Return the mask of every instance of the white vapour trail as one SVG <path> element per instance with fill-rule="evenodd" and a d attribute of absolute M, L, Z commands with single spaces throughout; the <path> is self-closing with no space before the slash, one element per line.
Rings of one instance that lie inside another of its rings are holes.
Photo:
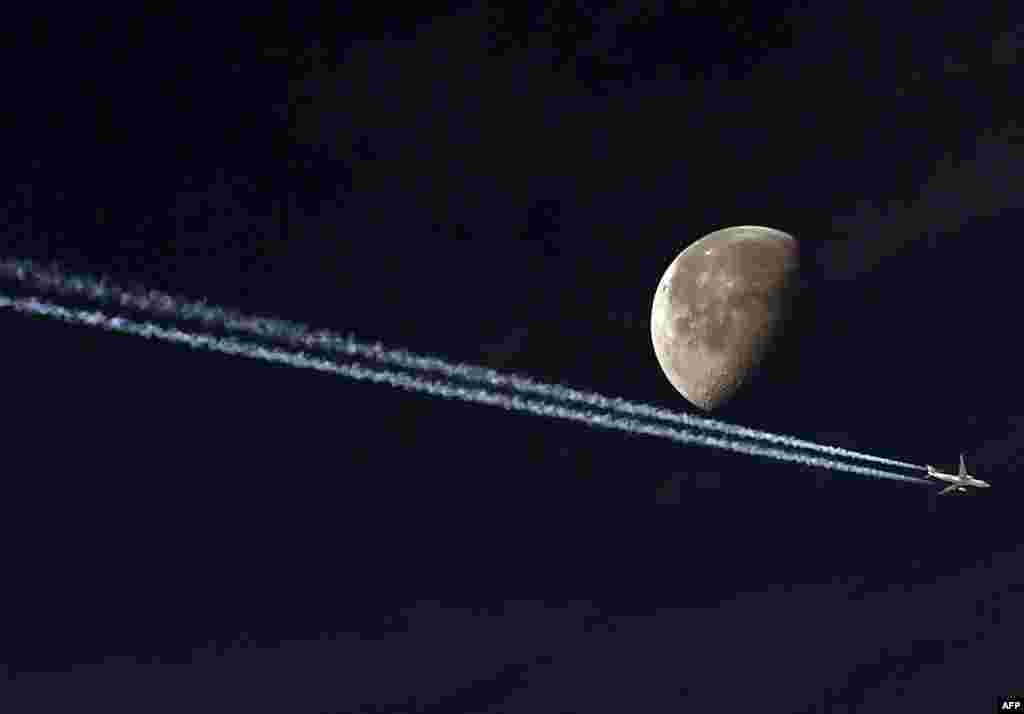
<path fill-rule="evenodd" d="M 86 298 L 154 314 L 198 322 L 207 325 L 299 347 L 318 349 L 421 372 L 433 372 L 448 377 L 570 404 L 574 403 L 627 416 L 676 424 L 700 430 L 771 443 L 833 456 L 924 471 L 924 467 L 914 464 L 710 419 L 555 384 L 544 383 L 522 376 L 506 374 L 488 368 L 419 355 L 402 350 L 386 348 L 377 343 L 366 343 L 349 336 L 325 330 L 315 330 L 300 323 L 271 318 L 249 316 L 200 302 L 184 300 L 158 291 L 131 291 L 85 276 L 67 275 L 55 269 L 44 270 L 30 261 L 0 259 L 0 275 L 29 283 L 41 289 L 62 295 Z"/>
<path fill-rule="evenodd" d="M 193 348 L 247 357 L 294 367 L 322 371 L 359 381 L 366 381 L 465 402 L 497 406 L 511 411 L 581 422 L 591 426 L 671 439 L 682 443 L 702 445 L 740 453 L 880 478 L 920 483 L 929 483 L 918 478 L 749 443 L 716 437 L 614 415 L 603 414 L 491 391 L 484 388 L 470 388 L 399 372 L 342 363 L 280 348 L 271 348 L 255 343 L 180 330 L 93 311 L 67 308 L 33 298 L 13 298 L 0 294 L 0 308 L 10 308 L 18 312 L 58 319 L 66 323 L 93 326 L 109 331 L 186 345 Z"/>

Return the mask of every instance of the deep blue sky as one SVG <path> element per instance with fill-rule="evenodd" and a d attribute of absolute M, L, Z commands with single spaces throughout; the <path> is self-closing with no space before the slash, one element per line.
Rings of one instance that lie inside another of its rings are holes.
<path fill-rule="evenodd" d="M 952 466 L 961 450 L 992 491 L 937 501 L 926 488 L 819 471 L 440 400 L 3 313 L 7 395 L 4 520 L 13 524 L 2 691 L 27 712 L 103 697 L 105 711 L 205 711 L 192 698 L 229 710 L 408 712 L 716 711 L 739 693 L 771 711 L 981 710 L 1018 683 L 1024 561 L 1020 528 L 1019 240 L 1024 135 L 1012 107 L 1023 26 L 974 2 L 949 13 L 835 2 L 805 9 L 661 11 L 662 3 L 630 3 L 613 10 L 498 11 L 477 3 L 440 15 L 379 18 L 258 10 L 245 15 L 33 19 L 7 32 L 11 61 L 27 69 L 8 78 L 3 255 L 58 262 L 63 268 L 356 334 L 385 343 L 683 410 L 688 409 L 659 371 L 649 340 L 649 307 L 658 278 L 679 249 L 720 226 L 771 225 L 799 238 L 804 256 L 804 305 L 791 338 L 764 374 L 716 417 L 917 463 Z"/>

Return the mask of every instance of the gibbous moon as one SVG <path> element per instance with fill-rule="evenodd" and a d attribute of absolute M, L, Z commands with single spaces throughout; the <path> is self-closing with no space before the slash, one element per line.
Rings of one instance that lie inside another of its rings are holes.
<path fill-rule="evenodd" d="M 683 250 L 667 268 L 655 292 L 651 317 L 651 335 L 657 361 L 671 384 L 691 403 L 707 412 L 727 402 L 752 376 L 776 339 L 789 316 L 799 282 L 799 249 L 796 239 L 782 231 L 758 226 L 734 226 L 710 233 Z"/>

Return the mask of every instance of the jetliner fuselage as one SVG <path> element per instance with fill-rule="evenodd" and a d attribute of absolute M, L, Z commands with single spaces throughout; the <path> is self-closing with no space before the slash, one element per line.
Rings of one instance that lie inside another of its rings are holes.
<path fill-rule="evenodd" d="M 958 492 L 967 492 L 967 487 L 982 488 L 990 488 L 990 483 L 973 477 L 967 472 L 963 456 L 961 454 L 960 463 L 960 468 L 958 474 L 950 474 L 941 472 L 931 466 L 927 466 L 927 471 L 929 476 L 952 485 L 940 492 L 942 494 L 953 491 Z"/>

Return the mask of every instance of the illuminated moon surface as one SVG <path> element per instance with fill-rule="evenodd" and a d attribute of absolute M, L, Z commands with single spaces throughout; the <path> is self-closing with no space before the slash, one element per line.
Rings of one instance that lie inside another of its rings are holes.
<path fill-rule="evenodd" d="M 669 382 L 691 403 L 708 412 L 730 400 L 756 371 L 790 315 L 799 281 L 799 250 L 797 240 L 782 231 L 758 226 L 737 226 L 711 232 L 682 251 L 667 268 L 655 292 L 651 317 L 651 335 L 656 358 Z"/>

